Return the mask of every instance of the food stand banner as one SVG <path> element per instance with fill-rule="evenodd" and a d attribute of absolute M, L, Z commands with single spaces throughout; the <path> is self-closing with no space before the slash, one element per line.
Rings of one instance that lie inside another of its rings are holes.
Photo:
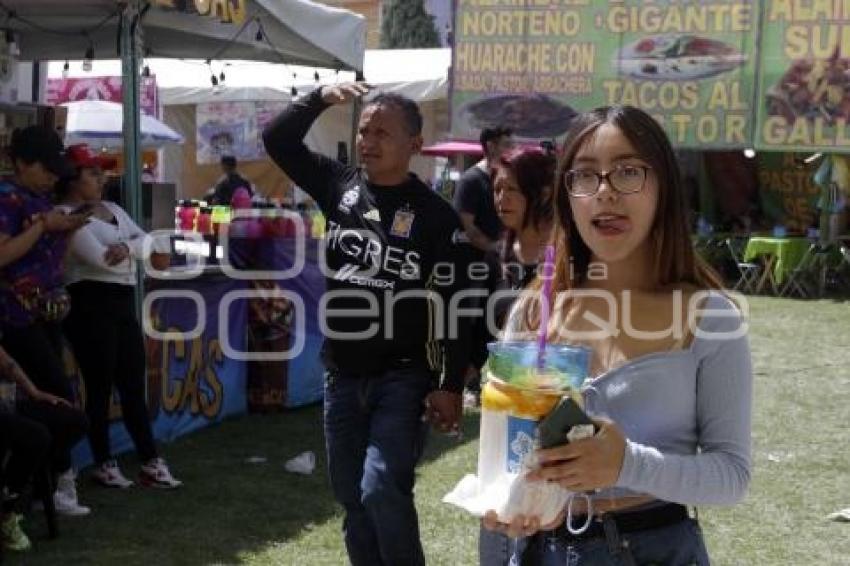
<path fill-rule="evenodd" d="M 752 121 L 756 66 L 755 40 L 760 4 L 755 0 L 694 2 L 623 0 L 598 1 L 594 0 L 486 2 L 478 0 L 457 0 L 452 79 L 452 132 L 456 138 L 476 138 L 483 127 L 501 125 L 512 128 L 519 137 L 555 139 L 565 133 L 575 113 L 614 103 L 629 104 L 647 110 L 663 124 L 675 145 L 682 148 L 731 149 L 748 147 L 752 140 Z"/>
<path fill-rule="evenodd" d="M 196 293 L 201 302 L 175 297 L 157 300 L 152 305 L 152 326 L 163 332 L 187 332 L 196 326 L 203 329 L 199 336 L 185 340 L 161 340 L 146 339 L 147 361 L 147 402 L 154 435 L 157 440 L 170 441 L 180 436 L 222 420 L 227 417 L 244 413 L 247 408 L 245 363 L 224 356 L 218 331 L 218 304 L 224 295 L 244 284 L 234 280 L 203 278 L 169 288 Z M 113 453 L 117 454 L 133 449 L 133 444 L 123 424 L 117 399 L 113 399 L 110 415 L 110 442 Z M 246 308 L 244 303 L 234 303 L 229 313 L 228 322 L 229 341 L 241 348 L 245 344 Z M 84 439 L 75 448 L 73 455 L 75 466 L 83 467 L 92 461 L 89 443 Z M 204 305 L 201 314 L 198 308 L 199 303 Z M 203 320 L 198 320 L 199 313 Z"/>
<path fill-rule="evenodd" d="M 158 438 L 171 439 L 230 416 L 244 413 L 247 405 L 245 364 L 225 355 L 223 347 L 225 337 L 220 336 L 219 305 L 223 296 L 239 287 L 240 282 L 221 278 L 203 278 L 186 285 L 184 289 L 194 291 L 203 301 L 205 316 L 191 300 L 177 297 L 160 299 L 152 304 L 152 326 L 163 332 L 190 332 L 199 322 L 203 324 L 200 336 L 185 340 L 147 340 L 149 408 L 155 416 L 154 430 Z M 245 303 L 230 304 L 226 326 L 228 334 L 226 341 L 238 349 L 244 349 L 245 341 L 246 312 Z"/>
<path fill-rule="evenodd" d="M 796 150 L 802 151 L 850 149 L 850 23 L 850 3 L 839 1 L 792 2 L 787 0 L 764 0 L 759 91 L 758 120 L 756 146 L 761 149 Z"/>
<path fill-rule="evenodd" d="M 56 105 L 68 102 L 87 100 L 102 100 L 110 102 L 122 103 L 122 78 L 118 76 L 98 76 L 94 77 L 47 79 L 46 102 L 50 105 Z M 152 76 L 140 78 L 140 108 L 145 114 L 155 117 L 159 117 L 156 78 Z"/>
<path fill-rule="evenodd" d="M 264 128 L 285 106 L 283 102 L 269 101 L 255 102 L 222 102 L 198 104 L 196 108 L 196 158 L 198 164 L 209 164 L 218 163 L 222 155 L 232 155 L 240 161 L 255 161 L 265 159 L 266 155 L 261 136 Z"/>
<path fill-rule="evenodd" d="M 198 104 L 196 108 L 196 159 L 198 164 L 210 164 L 217 163 L 222 155 L 234 156 L 240 161 L 249 161 L 258 159 L 257 141 L 259 134 L 257 127 L 255 110 L 253 102 L 221 102 Z"/>

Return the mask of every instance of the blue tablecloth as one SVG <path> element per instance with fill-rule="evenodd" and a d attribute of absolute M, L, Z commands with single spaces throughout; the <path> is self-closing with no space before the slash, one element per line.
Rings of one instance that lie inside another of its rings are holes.
<path fill-rule="evenodd" d="M 228 417 L 246 412 L 248 404 L 246 392 L 249 362 L 225 355 L 228 346 L 238 352 L 245 352 L 248 344 L 249 300 L 236 295 L 257 290 L 253 281 L 234 279 L 220 273 L 208 273 L 184 280 L 149 280 L 147 291 L 167 294 L 151 303 L 152 327 L 161 332 L 187 333 L 198 325 L 198 303 L 204 312 L 198 335 L 187 339 L 147 339 L 148 369 L 148 404 L 155 437 L 160 440 L 170 440 Z M 318 324 L 318 304 L 325 287 L 323 277 L 316 263 L 317 240 L 309 240 L 304 264 L 297 274 L 267 283 L 289 294 L 292 303 L 300 300 L 300 307 L 292 309 L 285 320 L 291 346 L 300 346 L 293 358 L 282 363 L 280 375 L 281 407 L 293 407 L 320 401 L 323 393 L 323 369 L 319 356 L 322 338 Z M 111 445 L 114 454 L 132 449 L 132 444 L 120 418 L 120 409 L 115 399 L 112 406 Z M 265 261 L 291 267 L 294 246 L 284 241 L 271 250 L 264 248 Z M 83 440 L 75 449 L 74 460 L 78 468 L 92 461 L 88 442 Z M 188 292 L 192 298 L 177 295 Z M 232 299 L 227 308 L 221 306 Z"/>

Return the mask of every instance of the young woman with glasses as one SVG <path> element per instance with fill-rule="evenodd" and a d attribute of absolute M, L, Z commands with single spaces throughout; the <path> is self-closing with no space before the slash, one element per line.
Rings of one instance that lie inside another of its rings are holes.
<path fill-rule="evenodd" d="M 708 564 L 708 556 L 699 526 L 688 506 L 735 503 L 744 496 L 750 479 L 751 360 L 742 311 L 720 289 L 717 277 L 695 255 L 690 244 L 685 197 L 673 150 L 663 130 L 648 114 L 635 108 L 617 106 L 598 109 L 575 118 L 556 177 L 556 266 L 553 284 L 553 313 L 547 330 L 550 340 L 582 344 L 593 348 L 590 376 L 580 388 L 585 410 L 599 425 L 595 436 L 538 452 L 540 466 L 528 476 L 533 481 L 556 482 L 568 491 L 589 496 L 572 498 L 566 519 L 542 526 L 536 517 L 518 517 L 506 525 L 492 512 L 485 517 L 485 526 L 512 536 L 527 536 L 539 532 L 522 557 L 524 564 Z M 517 303 L 507 323 L 506 339 L 535 339 L 540 317 L 539 294 L 531 294 Z"/>

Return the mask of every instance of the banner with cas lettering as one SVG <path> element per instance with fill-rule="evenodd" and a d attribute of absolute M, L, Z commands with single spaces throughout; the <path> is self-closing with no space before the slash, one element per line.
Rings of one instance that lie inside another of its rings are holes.
<path fill-rule="evenodd" d="M 562 137 L 576 113 L 611 104 L 628 104 L 645 109 L 663 124 L 675 146 L 687 148 L 745 148 L 751 144 L 756 61 L 755 39 L 759 13 L 759 2 L 710 0 L 698 2 L 623 0 L 531 0 L 507 2 L 457 0 L 452 92 L 452 133 L 459 138 L 476 138 L 481 128 L 499 125 L 511 127 L 517 136 L 541 139 Z"/>

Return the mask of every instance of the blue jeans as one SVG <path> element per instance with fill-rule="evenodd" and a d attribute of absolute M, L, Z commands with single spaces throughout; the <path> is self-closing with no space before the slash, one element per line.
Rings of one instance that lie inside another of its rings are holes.
<path fill-rule="evenodd" d="M 508 566 L 512 564 L 513 557 L 516 556 L 514 564 L 519 564 L 520 560 L 529 541 L 534 539 L 522 538 L 512 539 L 501 533 L 489 530 L 481 526 L 479 532 L 479 562 L 480 566 Z"/>
<path fill-rule="evenodd" d="M 351 377 L 342 372 L 329 372 L 325 383 L 324 422 L 330 481 L 335 496 L 345 509 L 343 528 L 348 556 L 353 566 L 416 566 L 425 564 L 413 494 L 415 467 L 423 451 L 428 425 L 422 421 L 424 402 L 434 383 L 434 374 L 424 369 L 388 370 L 374 377 Z"/>
<path fill-rule="evenodd" d="M 675 524 L 660 528 L 613 535 L 609 538 L 595 538 L 571 542 L 560 537 L 553 537 L 547 532 L 537 534 L 522 562 L 523 566 L 622 566 L 653 565 L 676 566 L 709 566 L 709 559 L 699 524 L 694 519 L 686 519 Z"/>

